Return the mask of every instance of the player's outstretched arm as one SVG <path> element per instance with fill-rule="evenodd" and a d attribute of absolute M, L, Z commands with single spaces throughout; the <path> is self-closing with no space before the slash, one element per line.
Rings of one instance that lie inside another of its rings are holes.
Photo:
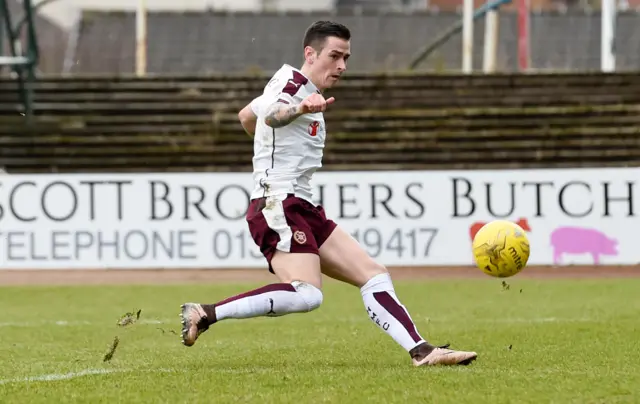
<path fill-rule="evenodd" d="M 280 102 L 276 102 L 269 106 L 265 115 L 265 123 L 272 128 L 279 128 L 287 125 L 303 114 L 300 109 L 300 105 L 291 106 Z"/>
<path fill-rule="evenodd" d="M 332 97 L 326 100 L 321 94 L 314 93 L 306 98 L 298 105 L 293 106 L 279 102 L 277 102 L 268 107 L 265 117 L 265 123 L 272 128 L 279 128 L 287 125 L 303 114 L 311 113 L 324 112 L 329 104 L 333 103 L 336 100 Z"/>

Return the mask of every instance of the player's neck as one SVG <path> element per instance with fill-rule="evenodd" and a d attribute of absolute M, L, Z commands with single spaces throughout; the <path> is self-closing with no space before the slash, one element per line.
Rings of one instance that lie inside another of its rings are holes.
<path fill-rule="evenodd" d="M 305 64 L 300 68 L 300 72 L 312 82 L 321 93 L 325 91 L 325 88 L 320 87 L 318 84 L 320 82 L 312 73 L 310 67 L 306 64 Z"/>

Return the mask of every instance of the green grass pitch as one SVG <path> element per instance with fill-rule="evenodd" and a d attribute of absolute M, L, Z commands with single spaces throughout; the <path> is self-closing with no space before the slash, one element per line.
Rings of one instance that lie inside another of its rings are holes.
<path fill-rule="evenodd" d="M 407 354 L 367 318 L 358 289 L 333 282 L 325 284 L 325 302 L 316 312 L 280 317 L 221 322 L 205 333 L 194 347 L 186 348 L 179 342 L 179 305 L 186 301 L 212 302 L 260 285 L 254 284 L 57 287 L 0 287 L 0 403 L 298 403 L 603 403 L 640 402 L 640 344 L 638 340 L 640 279 L 542 280 L 512 278 L 506 291 L 498 279 L 479 280 L 396 281 L 396 291 L 414 319 L 424 337 L 436 344 L 451 343 L 453 348 L 476 350 L 480 358 L 469 367 L 413 368 Z M 126 327 L 117 326 L 120 315 L 141 308 L 140 320 Z M 120 342 L 110 362 L 102 361 L 116 335 Z"/>

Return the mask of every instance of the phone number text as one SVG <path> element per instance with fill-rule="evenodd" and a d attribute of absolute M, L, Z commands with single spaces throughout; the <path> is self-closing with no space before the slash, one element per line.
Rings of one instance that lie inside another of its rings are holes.
<path fill-rule="evenodd" d="M 391 255 L 400 258 L 421 258 L 428 257 L 434 241 L 438 233 L 438 228 L 400 228 L 392 229 L 364 228 L 351 231 L 351 235 L 360 243 L 370 256 L 376 258 L 382 255 L 389 256 Z"/>

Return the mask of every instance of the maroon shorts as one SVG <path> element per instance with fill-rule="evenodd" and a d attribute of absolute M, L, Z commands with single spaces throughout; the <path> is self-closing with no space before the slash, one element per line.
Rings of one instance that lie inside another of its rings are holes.
<path fill-rule="evenodd" d="M 290 195 L 285 195 L 262 198 L 252 200 L 249 206 L 246 217 L 251 235 L 255 243 L 259 246 L 269 265 L 269 269 L 272 274 L 271 260 L 277 250 L 293 253 L 311 253 L 318 254 L 318 250 L 330 235 L 336 227 L 336 223 L 326 217 L 324 210 L 321 206 L 316 206 L 301 198 Z"/>

